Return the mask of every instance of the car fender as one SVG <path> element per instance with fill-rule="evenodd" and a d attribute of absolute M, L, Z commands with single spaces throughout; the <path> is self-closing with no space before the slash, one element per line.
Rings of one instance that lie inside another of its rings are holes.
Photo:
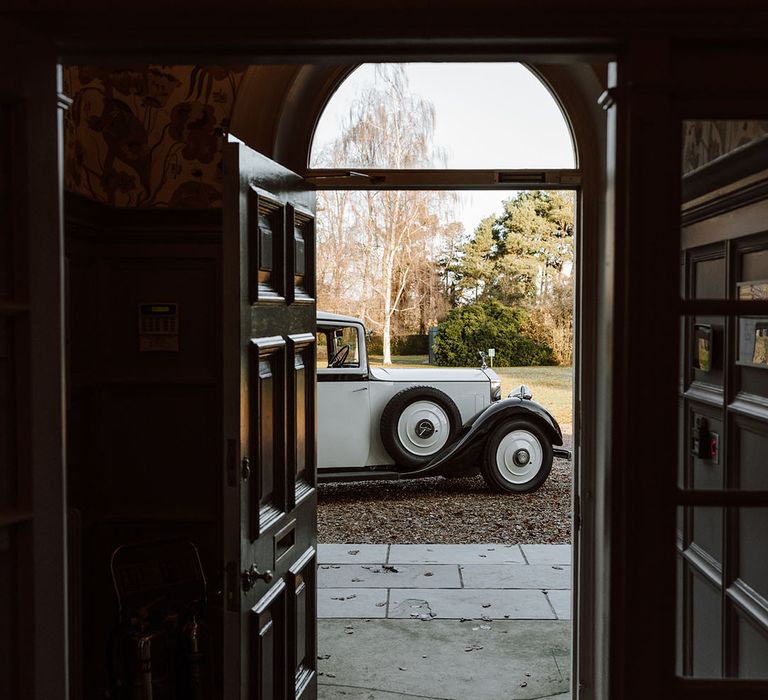
<path fill-rule="evenodd" d="M 409 478 L 427 476 L 431 474 L 449 473 L 466 469 L 466 459 L 482 449 L 488 436 L 500 423 L 512 419 L 523 418 L 532 422 L 541 428 L 553 445 L 563 445 L 562 433 L 559 425 L 553 416 L 542 406 L 531 399 L 520 396 L 511 397 L 495 402 L 481 411 L 466 422 L 456 440 L 424 467 L 406 474 Z"/>

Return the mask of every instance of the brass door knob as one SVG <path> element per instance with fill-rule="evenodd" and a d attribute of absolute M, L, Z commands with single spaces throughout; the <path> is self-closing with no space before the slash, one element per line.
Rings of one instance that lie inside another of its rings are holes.
<path fill-rule="evenodd" d="M 268 569 L 261 573 L 255 563 L 250 568 L 243 571 L 242 574 L 242 588 L 245 593 L 255 585 L 257 581 L 262 580 L 267 583 L 271 582 L 273 580 L 274 576 L 272 571 Z"/>

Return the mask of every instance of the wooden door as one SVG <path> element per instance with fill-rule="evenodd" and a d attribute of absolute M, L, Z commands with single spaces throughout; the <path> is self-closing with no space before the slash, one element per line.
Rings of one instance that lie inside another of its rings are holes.
<path fill-rule="evenodd" d="M 0 17 L 0 269 L 0 698 L 68 698 L 65 560 L 66 538 L 64 487 L 63 338 L 59 158 L 61 124 L 59 110 L 66 105 L 66 99 L 57 100 L 56 54 L 52 43 L 41 36 Z"/>
<path fill-rule="evenodd" d="M 238 142 L 226 143 L 224 157 L 224 367 L 223 412 L 224 464 L 224 546 L 227 574 L 224 632 L 224 697 L 266 700 L 316 697 L 316 642 L 315 337 L 314 215 L 315 197 L 301 177 Z"/>

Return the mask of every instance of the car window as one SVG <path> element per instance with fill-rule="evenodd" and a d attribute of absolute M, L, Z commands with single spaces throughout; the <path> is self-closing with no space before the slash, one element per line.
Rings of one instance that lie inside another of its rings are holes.
<path fill-rule="evenodd" d="M 317 351 L 317 361 L 316 368 L 327 368 L 328 364 L 328 348 L 329 338 L 325 331 L 318 330 L 316 347 Z"/>
<path fill-rule="evenodd" d="M 319 329 L 317 335 L 317 369 L 329 368 L 332 362 L 334 368 L 360 368 L 360 349 L 358 343 L 358 332 L 355 326 L 341 326 L 336 328 Z M 348 346 L 348 351 L 343 350 Z M 343 358 L 343 363 L 339 363 Z"/>

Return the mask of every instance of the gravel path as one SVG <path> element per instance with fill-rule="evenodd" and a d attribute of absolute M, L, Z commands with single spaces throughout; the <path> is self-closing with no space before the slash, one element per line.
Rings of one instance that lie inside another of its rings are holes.
<path fill-rule="evenodd" d="M 323 484 L 319 485 L 318 540 L 325 543 L 396 543 L 415 544 L 450 543 L 569 543 L 571 538 L 571 463 L 565 460 L 555 459 L 549 478 L 537 492 L 520 495 L 498 495 L 488 490 L 481 476 L 459 479 L 432 478 L 394 482 L 377 481 Z M 563 426 L 565 446 L 572 450 L 571 426 Z"/>

